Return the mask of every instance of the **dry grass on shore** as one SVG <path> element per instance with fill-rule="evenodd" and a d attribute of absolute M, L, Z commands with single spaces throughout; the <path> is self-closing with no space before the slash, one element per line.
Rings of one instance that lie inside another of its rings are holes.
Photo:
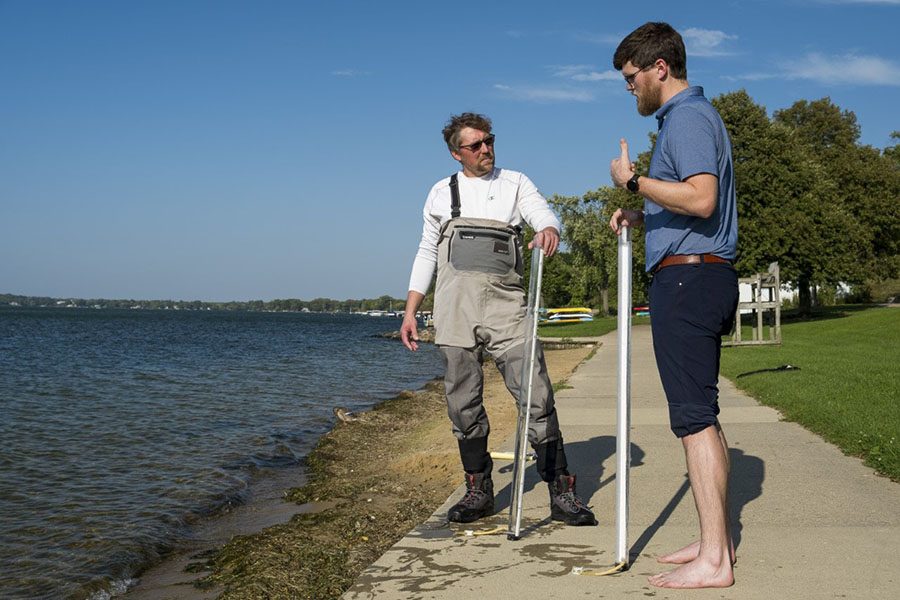
<path fill-rule="evenodd" d="M 221 599 L 339 598 L 358 575 L 410 530 L 428 518 L 462 482 L 456 443 L 451 433 L 440 381 L 434 381 L 419 392 L 404 392 L 351 422 L 338 422 L 334 429 L 322 438 L 308 459 L 309 484 L 289 492 L 289 500 L 313 504 L 318 510 L 294 516 L 288 523 L 271 527 L 253 535 L 236 537 L 196 569 L 213 571 L 194 585 L 224 589 Z M 485 365 L 485 404 L 491 419 L 492 443 L 500 444 L 514 433 L 516 414 L 515 405 L 495 368 Z M 590 347 L 547 351 L 547 363 L 553 382 L 562 382 L 590 354 Z"/>

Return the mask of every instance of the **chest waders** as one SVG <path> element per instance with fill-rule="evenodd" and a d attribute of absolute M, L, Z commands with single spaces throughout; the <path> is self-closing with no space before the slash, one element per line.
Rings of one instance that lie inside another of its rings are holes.
<path fill-rule="evenodd" d="M 513 396 L 518 398 L 525 313 L 525 294 L 522 275 L 523 265 L 519 229 L 496 220 L 461 217 L 457 183 L 455 174 L 451 179 L 451 219 L 442 226 L 438 243 L 437 278 L 434 299 L 435 342 L 445 361 L 444 382 L 449 416 L 459 443 L 460 456 L 466 473 L 481 473 L 490 478 L 492 461 L 486 445 L 491 426 L 483 404 L 483 355 L 486 351 L 494 360 Z M 545 377 L 547 390 L 542 390 L 540 405 L 548 404 L 553 417 L 549 433 L 558 435 L 549 377 Z M 535 417 L 534 422 L 548 423 L 547 413 Z M 539 431 L 540 437 L 546 437 L 545 431 Z"/>
<path fill-rule="evenodd" d="M 548 484 L 551 504 L 551 519 L 574 525 L 596 525 L 594 516 L 575 494 L 575 476 L 569 474 L 554 401 L 554 396 L 541 345 L 536 338 L 533 321 L 530 335 L 526 330 L 526 297 L 523 281 L 522 242 L 519 229 L 496 220 L 461 217 L 456 175 L 451 178 L 451 219 L 442 226 L 438 243 L 437 277 L 434 306 L 435 342 L 445 361 L 444 381 L 448 411 L 458 443 L 466 480 L 466 495 L 448 511 L 448 521 L 471 522 L 493 514 L 492 460 L 488 450 L 489 422 L 483 404 L 483 353 L 487 352 L 493 359 L 508 389 L 519 406 L 519 429 L 516 453 L 519 457 L 519 499 L 521 495 L 521 478 L 524 474 L 524 443 L 530 442 L 536 453 L 538 475 Z M 539 300 L 535 290 L 534 310 Z M 541 269 L 541 257 L 534 262 Z"/>
<path fill-rule="evenodd" d="M 450 184 L 452 197 L 451 219 L 442 226 L 438 243 L 437 277 L 433 316 L 435 327 L 435 343 L 440 346 L 452 346 L 466 348 L 485 346 L 493 356 L 501 355 L 510 347 L 521 341 L 521 330 L 525 314 L 521 234 L 519 229 L 501 221 L 461 217 L 456 175 L 452 175 Z"/>

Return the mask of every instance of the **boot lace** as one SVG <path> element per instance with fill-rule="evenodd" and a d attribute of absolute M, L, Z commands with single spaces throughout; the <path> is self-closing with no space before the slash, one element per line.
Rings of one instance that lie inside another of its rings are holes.
<path fill-rule="evenodd" d="M 483 491 L 478 489 L 469 488 L 463 498 L 460 500 L 459 504 L 467 508 L 478 508 L 487 494 Z"/>
<path fill-rule="evenodd" d="M 557 502 L 566 512 L 575 513 L 585 510 L 585 511 L 590 510 L 575 493 L 574 491 L 568 491 L 557 494 L 555 498 Z"/>

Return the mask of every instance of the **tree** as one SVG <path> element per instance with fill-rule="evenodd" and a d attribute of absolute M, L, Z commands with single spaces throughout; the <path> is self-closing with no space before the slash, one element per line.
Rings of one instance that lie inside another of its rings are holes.
<path fill-rule="evenodd" d="M 609 305 L 608 298 L 610 268 L 608 248 L 611 236 L 604 235 L 602 205 L 597 192 L 588 192 L 583 198 L 555 196 L 549 200 L 560 215 L 563 226 L 563 239 L 570 255 L 571 277 L 568 287 L 571 303 L 599 306 L 602 314 L 608 314 Z"/>
<path fill-rule="evenodd" d="M 857 144 L 860 134 L 860 129 L 853 111 L 843 111 L 836 105 L 832 103 L 829 96 L 815 101 L 800 100 L 794 103 L 790 108 L 779 110 L 774 113 L 774 121 L 783 124 L 795 132 L 801 143 L 819 152 L 826 152 L 830 154 L 843 152 Z"/>
<path fill-rule="evenodd" d="M 570 284 L 572 270 L 571 263 L 571 255 L 560 249 L 554 256 L 544 261 L 541 288 L 541 307 L 554 307 L 567 306 L 572 302 Z M 526 248 L 534 236 L 534 229 L 525 222 L 523 230 L 523 254 L 524 286 L 527 291 L 530 284 L 531 262 L 532 251 Z"/>
<path fill-rule="evenodd" d="M 637 196 L 613 187 L 601 187 L 580 197 L 553 196 L 550 201 L 560 215 L 563 225 L 563 238 L 569 254 L 571 303 L 600 307 L 601 314 L 610 314 L 610 292 L 616 291 L 617 240 L 608 224 L 613 211 L 618 207 L 641 208 L 642 200 Z M 643 268 L 643 235 L 634 235 L 633 239 L 634 271 L 632 275 L 633 297 L 645 298 L 648 280 Z"/>
<path fill-rule="evenodd" d="M 848 218 L 861 225 L 857 242 L 856 269 L 849 273 L 846 282 L 859 284 L 867 279 L 880 280 L 897 276 L 900 271 L 900 216 L 897 199 L 900 194 L 900 174 L 890 153 L 882 153 L 873 147 L 859 144 L 860 130 L 854 112 L 842 110 L 827 97 L 813 102 L 799 101 L 787 109 L 775 112 L 774 120 L 789 127 L 796 138 L 809 148 L 839 190 L 838 201 Z"/>
<path fill-rule="evenodd" d="M 778 261 L 783 281 L 798 288 L 801 311 L 809 311 L 813 303 L 812 293 L 816 285 L 832 285 L 861 280 L 865 271 L 855 257 L 866 254 L 867 234 L 863 225 L 851 216 L 846 198 L 829 168 L 821 159 L 822 148 L 854 147 L 859 131 L 852 114 L 843 113 L 826 100 L 813 103 L 800 102 L 773 122 L 766 117 L 765 108 L 755 104 L 746 92 L 742 90 L 720 96 L 713 101 L 732 137 L 739 224 L 737 271 L 747 274 L 765 270 L 771 262 Z"/>
<path fill-rule="evenodd" d="M 884 155 L 892 161 L 895 169 L 900 168 L 900 144 L 896 144 L 885 148 Z M 900 140 L 900 131 L 893 131 L 891 134 L 891 139 L 896 140 Z"/>
<path fill-rule="evenodd" d="M 544 262 L 544 272 L 542 288 L 543 307 L 563 307 L 573 305 L 572 293 L 569 285 L 573 278 L 574 270 L 572 263 L 572 254 L 560 251 L 549 260 Z"/>

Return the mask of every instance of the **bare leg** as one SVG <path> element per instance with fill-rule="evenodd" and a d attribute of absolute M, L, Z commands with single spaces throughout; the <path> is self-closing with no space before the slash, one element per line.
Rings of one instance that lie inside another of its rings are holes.
<path fill-rule="evenodd" d="M 727 447 L 718 424 L 682 438 L 692 491 L 699 516 L 701 533 L 698 553 L 695 559 L 683 564 L 675 570 L 650 577 L 649 582 L 654 586 L 668 588 L 689 588 L 728 587 L 734 583 L 732 564 L 731 538 L 727 509 L 728 458 Z"/>
<path fill-rule="evenodd" d="M 700 540 L 693 542 L 682 548 L 669 554 L 658 557 L 657 561 L 661 563 L 670 564 L 684 564 L 696 559 L 699 554 L 700 548 Z M 727 468 L 730 474 L 730 458 L 728 452 L 728 443 L 720 426 L 716 427 L 725 455 Z M 734 549 L 733 541 L 730 540 L 730 554 L 732 566 L 736 563 L 736 557 Z M 727 512 L 725 517 L 728 518 Z M 728 504 L 726 501 L 726 509 Z"/>

